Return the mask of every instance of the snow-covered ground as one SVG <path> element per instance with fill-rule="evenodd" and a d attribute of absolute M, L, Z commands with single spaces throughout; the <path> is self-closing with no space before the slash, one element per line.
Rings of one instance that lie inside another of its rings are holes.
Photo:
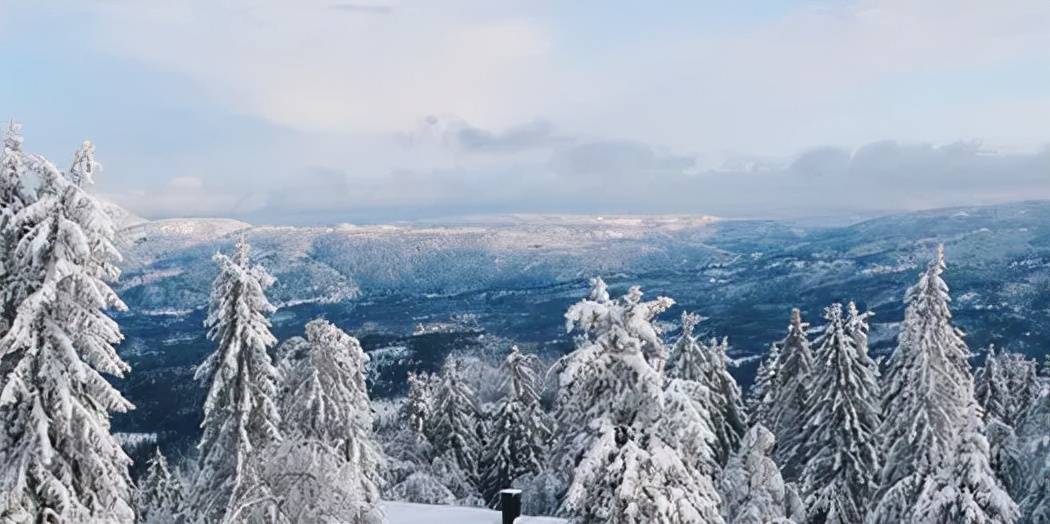
<path fill-rule="evenodd" d="M 426 524 L 437 523 L 460 524 L 498 524 L 502 521 L 500 512 L 486 509 L 449 506 L 419 504 L 399 502 L 384 502 L 383 507 L 386 517 L 386 522 L 390 524 Z M 521 524 L 563 524 L 568 522 L 562 519 L 549 517 L 521 517 L 516 521 Z"/>

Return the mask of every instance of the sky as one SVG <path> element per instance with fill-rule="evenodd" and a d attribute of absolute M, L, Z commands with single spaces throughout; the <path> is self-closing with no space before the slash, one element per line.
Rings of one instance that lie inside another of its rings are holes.
<path fill-rule="evenodd" d="M 280 224 L 393 221 L 497 213 L 677 213 L 762 218 L 845 217 L 940 207 L 1050 198 L 1050 3 L 1045 0 L 676 1 L 420 0 L 183 1 L 115 0 L 30 2 L 0 0 L 0 119 L 22 122 L 26 149 L 65 164 L 83 139 L 92 139 L 104 168 L 94 191 L 146 218 L 217 216 Z"/>

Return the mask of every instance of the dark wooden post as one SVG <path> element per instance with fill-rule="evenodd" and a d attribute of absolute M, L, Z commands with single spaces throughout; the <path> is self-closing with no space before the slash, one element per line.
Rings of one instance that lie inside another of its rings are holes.
<path fill-rule="evenodd" d="M 521 514 L 521 490 L 513 489 L 505 489 L 500 491 L 500 506 L 502 513 L 502 524 L 514 524 L 514 522 Z"/>

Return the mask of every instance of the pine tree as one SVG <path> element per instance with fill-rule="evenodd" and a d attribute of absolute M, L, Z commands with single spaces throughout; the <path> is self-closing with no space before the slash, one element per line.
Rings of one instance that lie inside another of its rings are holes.
<path fill-rule="evenodd" d="M 973 385 L 968 362 L 970 354 L 961 331 L 952 324 L 949 291 L 941 276 L 945 268 L 943 246 L 939 246 L 936 256 L 917 284 L 908 290 L 905 300 L 907 306 L 896 349 L 889 361 L 883 388 L 883 423 L 879 432 L 883 439 L 882 454 L 884 460 L 876 502 L 871 514 L 872 523 L 900 523 L 913 517 L 919 495 L 925 485 L 951 455 L 956 436 L 965 428 L 968 405 L 973 398 Z"/>
<path fill-rule="evenodd" d="M 1027 483 L 1026 466 L 1022 451 L 1022 446 L 1017 434 L 1018 426 L 1038 397 L 1040 385 L 1036 362 L 1016 353 L 997 352 L 993 346 L 988 348 L 984 365 L 975 372 L 975 396 L 982 408 L 992 467 L 1009 493 L 1019 499 L 1024 496 Z"/>
<path fill-rule="evenodd" d="M 147 470 L 139 480 L 135 492 L 135 504 L 138 522 L 142 524 L 175 524 L 183 502 L 183 487 L 178 477 L 171 472 L 166 459 L 158 448 L 148 462 Z"/>
<path fill-rule="evenodd" d="M 409 389 L 407 400 L 404 407 L 404 416 L 411 430 L 424 439 L 433 414 L 433 400 L 429 377 L 409 371 L 407 378 Z"/>
<path fill-rule="evenodd" d="M 738 445 L 747 428 L 747 416 L 739 386 L 727 369 L 727 355 L 728 341 L 712 339 L 709 345 L 705 345 L 694 337 L 693 330 L 700 317 L 685 314 L 682 319 L 683 331 L 672 351 L 669 373 L 672 378 L 699 383 L 707 390 L 706 400 L 694 395 L 695 400 L 702 403 L 698 407 L 701 411 L 707 413 L 714 436 L 711 446 L 719 465 L 724 464 Z"/>
<path fill-rule="evenodd" d="M 664 425 L 666 440 L 680 443 L 680 450 L 687 461 L 696 469 L 714 481 L 720 473 L 723 458 L 727 458 L 730 446 L 727 426 L 724 422 L 721 399 L 710 389 L 712 352 L 694 337 L 694 329 L 701 319 L 699 315 L 683 312 L 681 319 L 682 332 L 671 352 L 672 359 L 669 367 L 672 378 L 664 388 L 665 412 L 681 415 L 668 419 Z"/>
<path fill-rule="evenodd" d="M 926 483 L 918 501 L 913 522 L 924 524 L 1012 524 L 1018 520 L 1019 514 L 1017 506 L 1007 493 L 999 486 L 988 461 L 988 444 L 982 433 L 982 426 L 976 405 L 971 403 L 966 422 L 948 467 L 943 468 Z"/>
<path fill-rule="evenodd" d="M 373 417 L 365 379 L 365 366 L 368 360 L 358 341 L 327 321 L 319 319 L 306 324 L 302 358 L 290 358 L 293 362 L 281 361 L 288 392 L 283 399 L 281 413 L 283 441 L 273 447 L 264 463 L 264 479 L 270 491 L 279 501 L 279 512 L 290 522 L 335 520 L 361 523 L 382 520 L 378 508 L 380 479 L 379 475 L 382 453 L 372 434 Z"/>
<path fill-rule="evenodd" d="M 775 436 L 761 424 L 756 424 L 747 432 L 741 445 L 727 463 L 721 479 L 721 491 L 723 498 L 722 512 L 726 521 L 735 524 L 768 524 L 773 523 L 786 524 L 794 522 L 789 516 L 786 488 L 778 467 L 770 456 L 775 445 Z"/>
<path fill-rule="evenodd" d="M 538 473 L 542 468 L 551 431 L 550 426 L 541 408 L 537 391 L 537 369 L 541 363 L 536 356 L 522 354 L 517 346 L 513 346 L 502 367 L 503 385 L 506 389 L 506 395 L 499 403 L 495 415 L 487 433 L 491 436 L 487 443 L 482 463 L 486 465 L 481 478 L 482 497 L 492 507 L 498 507 L 498 491 L 510 487 L 513 480 L 525 474 Z"/>
<path fill-rule="evenodd" d="M 22 149 L 21 125 L 10 121 L 2 139 L 2 148 L 0 148 L 0 336 L 4 335 L 14 319 L 18 305 L 28 294 L 25 288 L 28 283 L 25 275 L 20 274 L 17 267 L 18 262 L 14 255 L 20 240 L 26 233 L 27 223 L 17 224 L 16 219 L 17 215 L 34 200 L 31 193 L 26 190 L 24 184 L 28 168 L 26 159 Z M 0 384 L 9 370 L 0 358 Z"/>
<path fill-rule="evenodd" d="M 666 415 L 661 422 L 660 429 L 661 438 L 680 452 L 687 465 L 706 477 L 711 483 L 716 483 L 723 467 L 718 458 L 719 440 L 711 410 L 715 404 L 711 391 L 698 382 L 682 379 L 670 379 L 664 389 L 664 410 Z"/>
<path fill-rule="evenodd" d="M 791 317 L 785 338 L 778 344 L 780 351 L 777 376 L 770 386 L 767 394 L 769 407 L 766 416 L 766 424 L 768 429 L 773 432 L 778 442 L 778 446 L 774 452 L 774 459 L 780 466 L 785 479 L 792 480 L 798 479 L 805 464 L 803 427 L 805 415 L 809 408 L 809 385 L 814 364 L 807 332 L 809 324 L 802 320 L 801 313 L 797 308 L 791 311 Z"/>
<path fill-rule="evenodd" d="M 457 502 L 456 496 L 445 486 L 444 482 L 431 473 L 428 469 L 412 472 L 406 479 L 392 487 L 389 491 L 389 497 L 394 500 L 422 504 L 452 505 Z"/>
<path fill-rule="evenodd" d="M 756 372 L 755 378 L 749 391 L 746 405 L 750 420 L 755 425 L 764 425 L 769 423 L 769 415 L 772 405 L 772 396 L 776 382 L 780 374 L 780 348 L 778 344 L 772 344 L 765 359 L 761 362 Z"/>
<path fill-rule="evenodd" d="M 478 433 L 480 412 L 475 393 L 462 375 L 462 364 L 457 358 L 451 358 L 446 361 L 436 387 L 433 409 L 433 418 L 429 426 L 429 438 L 434 447 L 436 455 L 450 454 L 470 484 L 476 483 L 479 469 L 479 453 L 483 446 Z M 464 497 L 465 493 L 459 492 L 457 496 Z"/>
<path fill-rule="evenodd" d="M 0 340 L 0 358 L 7 360 L 10 370 L 0 392 L 0 418 L 6 426 L 0 437 L 0 522 L 133 522 L 129 470 L 130 460 L 110 433 L 110 413 L 130 411 L 133 407 L 102 375 L 122 376 L 130 370 L 113 348 L 123 337 L 117 324 L 103 310 L 126 308 L 106 282 L 120 274 L 115 264 L 121 258 L 114 245 L 114 226 L 97 201 L 80 184 L 89 184 L 91 179 L 64 174 L 44 159 L 36 158 L 31 168 L 41 176 L 38 199 L 20 210 L 14 217 L 14 227 L 26 232 L 14 250 L 14 265 L 18 274 L 33 281 L 27 296 L 22 300 L 8 332 Z M 82 151 L 92 151 L 91 142 L 85 142 Z"/>
<path fill-rule="evenodd" d="M 642 301 L 640 288 L 632 287 L 625 296 L 611 300 L 605 282 L 596 277 L 589 297 L 570 307 L 566 313 L 567 330 L 578 330 L 576 350 L 557 362 L 559 392 L 556 406 L 559 436 L 555 467 L 572 472 L 560 512 L 581 524 L 597 523 L 699 522 L 720 523 L 719 498 L 710 479 L 690 465 L 679 449 L 679 443 L 665 440 L 672 432 L 665 428 L 667 420 L 689 414 L 665 412 L 661 355 L 667 354 L 658 329 L 651 322 L 674 303 L 664 296 L 652 301 Z"/>
<path fill-rule="evenodd" d="M 856 347 L 855 337 L 848 333 L 840 304 L 834 304 L 826 310 L 825 317 L 828 323 L 819 342 L 813 379 L 813 393 L 803 429 L 809 453 L 802 475 L 802 488 L 809 522 L 835 524 L 859 523 L 863 521 L 870 496 L 878 486 L 876 480 L 879 465 L 877 432 L 879 425 L 879 393 L 870 358 Z"/>
<path fill-rule="evenodd" d="M 277 373 L 266 350 L 277 342 L 271 333 L 266 315 L 274 311 L 264 292 L 275 280 L 261 267 L 250 264 L 250 247 L 242 237 L 236 247 L 236 255 L 232 258 L 217 252 L 214 258 L 221 269 L 214 282 L 209 313 L 206 322 L 209 338 L 219 346 L 196 371 L 196 378 L 210 383 L 204 406 L 203 434 L 197 447 L 199 454 L 196 477 L 190 491 L 188 509 L 197 520 L 205 522 L 223 522 L 244 517 L 246 511 L 255 511 L 262 506 L 248 507 L 244 505 L 257 500 L 271 500 L 264 484 L 260 482 L 259 451 L 280 438 L 280 416 L 274 400 L 277 390 Z"/>
<path fill-rule="evenodd" d="M 1017 499 L 1021 502 L 1023 522 L 1037 524 L 1050 524 L 1050 384 L 1046 384 L 1039 397 L 1026 414 L 1017 430 L 1019 463 L 1023 465 L 1021 476 L 1028 481 L 1019 490 Z"/>
<path fill-rule="evenodd" d="M 984 410 L 984 419 L 988 421 L 993 419 L 998 420 L 1011 427 L 1017 427 L 1023 415 L 1035 401 L 1039 393 L 1040 384 L 1038 379 L 1037 364 L 1035 360 L 1027 359 L 1021 354 L 1006 352 L 996 352 L 994 346 L 989 346 L 984 366 L 978 369 L 974 376 L 976 398 Z"/>

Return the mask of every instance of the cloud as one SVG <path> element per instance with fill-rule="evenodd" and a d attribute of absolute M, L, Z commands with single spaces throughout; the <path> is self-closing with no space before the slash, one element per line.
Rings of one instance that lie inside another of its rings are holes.
<path fill-rule="evenodd" d="M 558 151 L 551 160 L 552 169 L 557 173 L 570 177 L 592 177 L 606 180 L 636 177 L 646 177 L 673 174 L 681 174 L 694 167 L 696 162 L 693 157 L 660 152 L 646 145 L 627 141 L 604 141 L 583 144 Z"/>
<path fill-rule="evenodd" d="M 1044 145 L 1050 133 L 1050 2 L 1022 0 L 1003 5 L 980 2 L 877 0 L 793 4 L 747 12 L 709 3 L 671 9 L 581 9 L 574 3 L 523 3 L 338 0 L 187 2 L 162 3 L 94 2 L 66 10 L 15 2 L 0 15 L 7 23 L 0 59 L 19 70 L 18 82 L 0 83 L 0 95 L 27 124 L 27 143 L 55 159 L 68 158 L 68 146 L 90 135 L 107 167 L 98 190 L 120 195 L 136 211 L 152 216 L 238 214 L 280 223 L 316 212 L 394 217 L 463 210 L 691 212 L 741 216 L 782 216 L 906 209 L 1048 196 Z M 60 89 L 67 78 L 92 78 L 74 91 Z M 54 38 L 34 39 L 44 26 Z"/>
<path fill-rule="evenodd" d="M 827 147 L 810 150 L 800 155 L 785 169 L 759 174 L 738 174 L 711 178 L 705 186 L 712 198 L 701 201 L 730 213 L 728 204 L 718 204 L 719 200 L 740 202 L 736 212 L 764 216 L 793 216 L 872 213 L 979 204 L 991 204 L 1030 199 L 1050 199 L 1050 149 L 1045 148 L 1030 152 L 1001 152 L 986 148 L 977 142 L 967 141 L 939 145 L 888 140 L 869 143 L 855 149 Z"/>
<path fill-rule="evenodd" d="M 338 2 L 329 5 L 329 8 L 336 11 L 341 11 L 354 13 L 375 14 L 390 14 L 393 10 L 393 6 L 385 4 L 355 3 L 354 2 Z"/>
<path fill-rule="evenodd" d="M 429 115 L 422 119 L 414 131 L 394 134 L 396 142 L 408 147 L 413 147 L 433 145 L 469 154 L 511 154 L 535 150 L 549 150 L 554 147 L 574 142 L 574 138 L 558 134 L 553 123 L 544 119 L 536 119 L 522 123 L 513 124 L 501 130 L 491 130 L 476 126 L 459 117 Z"/>
<path fill-rule="evenodd" d="M 242 217 L 256 212 L 265 206 L 265 196 L 256 192 L 246 191 L 240 188 L 228 189 L 219 189 L 207 186 L 201 178 L 186 176 L 172 178 L 163 186 L 150 190 L 128 190 L 101 194 L 104 198 L 117 204 L 136 214 L 151 218 L 180 217 Z"/>
<path fill-rule="evenodd" d="M 513 152 L 530 149 L 548 147 L 566 142 L 568 139 L 555 136 L 553 124 L 544 120 L 536 120 L 531 122 L 510 127 L 501 132 L 494 132 L 471 126 L 462 127 L 456 134 L 456 139 L 459 146 L 465 150 L 473 152 Z"/>
<path fill-rule="evenodd" d="M 512 100 L 530 88 L 540 97 L 550 45 L 548 34 L 528 19 L 466 17 L 453 10 L 427 2 L 409 2 L 391 10 L 387 4 L 339 3 L 343 12 L 385 12 L 388 16 L 332 16 L 332 4 L 310 0 L 293 3 L 273 1 L 224 4 L 194 0 L 146 7 L 128 4 L 98 6 L 96 38 L 111 52 L 123 54 L 159 68 L 190 76 L 207 88 L 209 98 L 240 111 L 304 132 L 389 133 L 405 128 L 421 116 L 437 112 L 461 115 L 469 120 L 486 124 L 528 119 Z"/>
<path fill-rule="evenodd" d="M 135 212 L 150 217 L 185 216 L 228 216 L 260 223 L 305 223 L 370 222 L 500 212 L 677 213 L 713 214 L 730 217 L 798 218 L 816 216 L 860 216 L 874 213 L 1033 199 L 1050 199 L 1050 148 L 1031 152 L 996 152 L 971 141 L 938 145 L 897 141 L 876 141 L 857 148 L 824 147 L 808 150 L 787 161 L 766 158 L 727 162 L 718 169 L 699 168 L 693 156 L 631 141 L 577 141 L 568 145 L 536 150 L 527 155 L 466 157 L 441 165 L 428 158 L 418 161 L 403 157 L 401 168 L 383 164 L 363 166 L 331 160 L 328 167 L 283 167 L 274 159 L 288 156 L 293 151 L 312 157 L 300 144 L 289 144 L 257 159 L 259 168 L 232 170 L 220 180 L 189 176 L 176 177 L 157 188 L 116 193 L 109 198 Z M 397 157 L 395 149 L 384 153 Z"/>

